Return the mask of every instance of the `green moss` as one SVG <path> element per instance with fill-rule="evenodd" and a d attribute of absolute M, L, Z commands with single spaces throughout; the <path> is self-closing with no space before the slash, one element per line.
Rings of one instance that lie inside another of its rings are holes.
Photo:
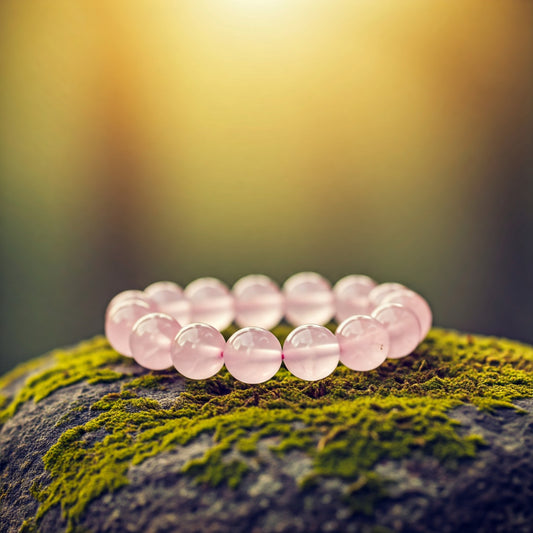
<path fill-rule="evenodd" d="M 58 389 L 85 380 L 92 384 L 100 382 L 116 381 L 124 377 L 124 373 L 118 372 L 106 367 L 119 362 L 124 363 L 126 359 L 112 350 L 104 337 L 97 337 L 92 340 L 83 342 L 70 350 L 58 350 L 48 355 L 17 367 L 0 380 L 0 389 L 5 388 L 15 381 L 37 369 L 49 366 L 37 374 L 31 374 L 14 398 L 9 402 L 5 396 L 0 402 L 0 424 L 15 414 L 22 404 L 30 400 L 37 402 L 45 398 Z"/>
<path fill-rule="evenodd" d="M 175 376 L 160 374 L 156 375 L 152 374 L 146 374 L 130 381 L 124 385 L 124 389 L 138 390 L 141 389 L 165 389 L 165 382 L 170 380 Z"/>
<path fill-rule="evenodd" d="M 94 417 L 85 424 L 66 431 L 42 459 L 52 481 L 47 486 L 34 488 L 40 505 L 35 519 L 24 527 L 37 527 L 41 519 L 52 507 L 60 505 L 71 531 L 75 529 L 87 505 L 102 493 L 115 491 L 128 482 L 127 474 L 129 467 L 177 446 L 185 446 L 201 435 L 206 435 L 213 441 L 204 456 L 190 461 L 183 468 L 183 474 L 192 477 L 200 484 L 237 486 L 250 469 L 247 457 L 256 455 L 258 442 L 269 436 L 273 454 L 283 454 L 295 449 L 302 450 L 312 458 L 313 470 L 302 482 L 302 488 L 310 487 L 324 477 L 342 478 L 350 483 L 346 496 L 351 506 L 359 512 L 371 512 L 376 501 L 386 495 L 387 482 L 374 472 L 374 465 L 383 458 L 399 459 L 415 452 L 438 458 L 444 466 L 454 469 L 462 459 L 472 457 L 483 443 L 477 435 L 461 436 L 457 431 L 458 423 L 448 415 L 451 408 L 464 404 L 471 404 L 488 411 L 503 407 L 514 408 L 513 400 L 533 396 L 533 348 L 515 342 L 462 335 L 434 329 L 412 356 L 386 363 L 372 372 L 357 373 L 340 366 L 332 376 L 318 382 L 310 383 L 296 379 L 283 369 L 271 380 L 261 385 L 249 386 L 237 382 L 225 371 L 206 381 L 186 381 L 186 391 L 176 396 L 173 406 L 164 408 L 155 400 L 143 396 L 143 390 L 172 387 L 180 378 L 174 373 L 149 373 L 139 378 L 125 379 L 121 392 L 106 395 L 90 406 Z M 71 352 L 58 352 L 54 366 L 31 378 L 2 413 L 10 417 L 24 401 L 42 399 L 59 387 L 82 380 L 91 382 L 126 377 L 109 367 L 123 360 L 100 338 Z M 287 335 L 288 328 L 279 327 L 274 331 L 281 340 Z"/>

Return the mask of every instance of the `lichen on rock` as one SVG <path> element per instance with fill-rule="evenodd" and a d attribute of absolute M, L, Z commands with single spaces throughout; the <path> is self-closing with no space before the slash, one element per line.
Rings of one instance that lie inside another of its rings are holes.
<path fill-rule="evenodd" d="M 283 369 L 269 382 L 251 386 L 237 382 L 225 371 L 206 381 L 184 380 L 175 371 L 149 372 L 113 351 L 101 336 L 70 349 L 56 351 L 1 378 L 0 424 L 0 498 L 9 519 L 7 531 L 47 531 L 53 522 L 63 529 L 122 531 L 127 523 L 150 524 L 150 530 L 225 531 L 247 524 L 245 529 L 307 531 L 337 528 L 369 531 L 374 527 L 418 531 L 411 508 L 425 516 L 434 506 L 426 490 L 450 491 L 450 480 L 463 478 L 465 467 L 475 470 L 480 458 L 497 457 L 501 451 L 495 444 L 496 436 L 484 426 L 502 416 L 517 428 L 533 414 L 533 404 L 519 401 L 533 397 L 533 348 L 519 343 L 434 329 L 410 357 L 388 361 L 373 372 L 358 373 L 341 366 L 328 378 L 310 383 L 296 379 Z M 35 429 L 29 425 L 38 415 L 43 446 L 21 457 Z M 147 482 L 160 501 L 140 504 Z M 232 518 L 216 506 L 222 497 L 229 507 L 240 505 Z M 172 526 L 173 501 L 180 501 L 180 519 Z M 289 329 L 281 326 L 273 331 L 282 341 Z M 130 507 L 113 506 L 117 497 L 129 502 Z M 320 510 L 312 508 L 315 499 L 327 501 Z M 425 503 L 416 503 L 414 496 L 427 498 Z M 24 462 L 31 461 L 31 469 L 24 470 Z M 16 442 L 20 430 L 26 436 Z M 405 511 L 393 507 L 401 502 Z"/>

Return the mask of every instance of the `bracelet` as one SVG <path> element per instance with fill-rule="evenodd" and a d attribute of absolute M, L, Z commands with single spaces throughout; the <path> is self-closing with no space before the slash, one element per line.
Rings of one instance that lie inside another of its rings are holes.
<path fill-rule="evenodd" d="M 112 347 L 121 354 L 132 357 L 143 367 L 154 370 L 162 370 L 173 366 L 184 376 L 191 379 L 206 379 L 218 373 L 224 365 L 233 377 L 245 383 L 256 384 L 269 380 L 275 375 L 283 363 L 292 374 L 301 379 L 312 381 L 326 377 L 334 371 L 339 362 L 355 371 L 367 371 L 376 368 L 388 358 L 400 358 L 410 354 L 431 329 L 432 315 L 430 307 L 423 297 L 399 283 L 377 283 L 365 275 L 350 275 L 339 280 L 334 287 L 321 275 L 309 271 L 291 276 L 280 289 L 274 281 L 264 275 L 248 275 L 236 282 L 231 291 L 225 284 L 214 278 L 201 278 L 192 282 L 183 290 L 174 282 L 157 282 L 144 289 L 123 291 L 112 299 L 106 308 L 105 333 Z M 286 337 L 283 347 L 270 330 L 284 318 L 296 328 Z M 226 341 L 220 332 L 234 321 L 240 328 Z M 339 324 L 334 334 L 324 326 L 334 318 Z"/>

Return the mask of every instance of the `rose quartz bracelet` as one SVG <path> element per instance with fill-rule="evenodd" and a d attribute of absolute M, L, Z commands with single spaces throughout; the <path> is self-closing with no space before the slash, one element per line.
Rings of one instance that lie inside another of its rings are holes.
<path fill-rule="evenodd" d="M 288 370 L 298 378 L 311 381 L 321 379 L 332 373 L 339 362 L 356 371 L 367 371 L 376 368 L 387 358 L 400 358 L 411 353 L 428 332 L 432 322 L 432 312 L 425 298 L 398 283 L 384 283 L 379 285 L 367 276 L 351 275 L 340 279 L 333 288 L 325 278 L 316 273 L 306 272 L 290 276 L 281 289 L 269 278 L 262 275 L 249 275 L 237 281 L 231 290 L 219 280 L 212 278 L 201 278 L 192 282 L 183 290 L 173 282 L 156 282 L 143 291 L 135 290 L 124 291 L 113 298 L 106 309 L 105 332 L 112 347 L 125 356 L 133 357 L 141 366 L 155 371 L 174 366 L 185 378 L 206 379 L 215 375 L 224 365 L 236 380 L 251 384 L 263 383 L 275 375 L 283 362 Z M 282 348 L 278 339 L 269 331 L 284 318 L 296 328 L 288 335 Z M 234 321 L 241 328 L 226 341 L 220 332 Z M 334 318 L 339 324 L 335 334 L 323 326 Z"/>

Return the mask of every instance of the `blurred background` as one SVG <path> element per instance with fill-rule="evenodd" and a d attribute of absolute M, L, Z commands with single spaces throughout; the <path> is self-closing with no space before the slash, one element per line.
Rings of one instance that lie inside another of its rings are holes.
<path fill-rule="evenodd" d="M 365 273 L 379 281 L 400 281 L 422 293 L 433 306 L 436 325 L 533 341 L 533 3 L 519 0 L 483 1 L 268 0 L 32 1 L 3 0 L 0 4 L 0 373 L 46 350 L 103 332 L 103 309 L 112 295 L 127 288 L 141 288 L 156 280 L 169 279 L 182 284 L 208 274 L 231 284 L 247 273 L 265 273 L 280 282 L 294 272 L 314 269 L 334 281 L 348 273 Z"/>

